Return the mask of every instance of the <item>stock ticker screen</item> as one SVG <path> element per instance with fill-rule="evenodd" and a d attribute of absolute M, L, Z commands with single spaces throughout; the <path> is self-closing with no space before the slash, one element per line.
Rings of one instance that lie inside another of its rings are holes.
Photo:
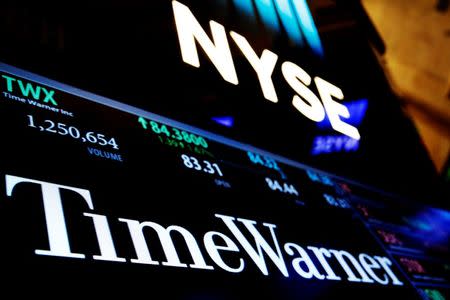
<path fill-rule="evenodd" d="M 30 287 L 37 296 L 61 297 L 60 291 L 74 295 L 122 294 L 135 297 L 151 293 L 170 299 L 320 299 L 340 298 L 351 299 L 392 297 L 410 299 L 446 299 L 449 295 L 450 266 L 448 258 L 450 212 L 414 204 L 336 176 L 316 170 L 284 157 L 118 102 L 88 93 L 6 65 L 0 65 L 2 139 L 7 144 L 2 147 L 0 215 L 2 242 L 1 251 L 5 290 L 17 291 L 17 286 Z"/>
<path fill-rule="evenodd" d="M 329 26 L 335 20 L 308 0 L 196 1 L 132 1 L 69 2 L 64 7 L 51 3 L 28 4 L 4 2 L 0 4 L 0 126 L 0 217 L 2 292 L 54 299 L 64 297 L 111 297 L 171 299 L 450 299 L 450 212 L 441 207 L 445 197 L 434 185 L 434 173 L 416 131 L 402 112 L 388 85 L 358 22 L 350 18 L 344 27 Z M 339 16 L 349 18 L 345 5 Z"/>

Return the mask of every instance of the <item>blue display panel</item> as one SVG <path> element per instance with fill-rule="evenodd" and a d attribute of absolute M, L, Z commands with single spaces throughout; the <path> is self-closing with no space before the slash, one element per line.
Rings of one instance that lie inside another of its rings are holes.
<path fill-rule="evenodd" d="M 0 161 L 0 230 L 4 247 L 0 251 L 3 258 L 2 271 L 7 274 L 5 288 L 13 290 L 18 283 L 38 288 L 36 294 L 53 298 L 60 297 L 53 285 L 77 296 L 85 295 L 85 285 L 93 296 L 122 293 L 132 298 L 151 293 L 170 299 L 361 299 L 370 295 L 377 298 L 432 299 L 448 298 L 449 278 L 449 212 L 415 203 L 244 143 L 109 99 L 86 92 L 5 64 L 0 64 L 0 119 L 2 139 L 5 143 Z"/>

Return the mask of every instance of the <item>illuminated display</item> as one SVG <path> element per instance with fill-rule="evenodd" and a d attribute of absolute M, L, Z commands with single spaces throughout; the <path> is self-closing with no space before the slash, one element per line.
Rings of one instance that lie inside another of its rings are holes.
<path fill-rule="evenodd" d="M 330 186 L 334 186 L 334 184 L 330 178 L 328 176 L 321 174 L 315 172 L 310 170 L 307 170 L 307 174 L 309 178 L 310 179 L 314 182 L 316 182 L 320 183 L 324 185 Z"/>
<path fill-rule="evenodd" d="M 359 99 L 361 100 L 350 101 L 343 103 L 347 108 L 349 112 L 350 117 L 346 119 L 347 123 L 357 127 L 361 124 L 365 117 L 369 103 L 367 99 Z M 332 125 L 326 116 L 323 121 L 316 124 L 321 129 L 332 129 Z"/>
<path fill-rule="evenodd" d="M 234 122 L 234 118 L 230 116 L 225 116 L 221 117 L 215 117 L 211 118 L 212 120 L 221 125 L 228 127 L 233 127 Z"/>
<path fill-rule="evenodd" d="M 261 156 L 260 154 L 251 152 L 249 151 L 247 154 L 251 162 L 257 165 L 261 165 L 270 169 L 279 170 L 281 169 L 279 167 L 275 160 L 269 157 L 265 156 Z"/>
<path fill-rule="evenodd" d="M 349 124 L 345 120 L 351 117 L 347 107 L 333 99 L 344 100 L 344 95 L 340 88 L 317 76 L 313 78 L 302 68 L 290 61 L 285 61 L 281 66 L 283 77 L 296 94 L 292 97 L 292 106 L 307 118 L 316 122 L 324 121 L 326 114 L 333 129 L 356 140 L 360 140 L 360 134 L 357 128 Z M 235 85 L 239 84 L 237 73 L 224 26 L 211 20 L 210 24 L 213 40 L 211 40 L 190 9 L 185 5 L 173 0 L 174 14 L 182 58 L 185 63 L 197 68 L 201 66 L 197 46 L 199 44 L 224 80 Z M 267 100 L 275 103 L 279 101 L 272 77 L 278 60 L 278 55 L 267 49 L 263 51 L 261 57 L 256 53 L 246 38 L 232 30 L 229 34 L 244 55 L 256 73 L 264 96 Z M 308 88 L 313 81 L 319 93 L 319 97 Z"/>
<path fill-rule="evenodd" d="M 358 255 L 359 261 L 347 251 L 321 248 L 311 246 L 305 247 L 312 252 L 307 253 L 303 247 L 293 243 L 285 243 L 283 248 L 289 256 L 294 256 L 292 263 L 293 267 L 297 274 L 307 279 L 330 280 L 339 281 L 343 279 L 335 274 L 334 270 L 330 269 L 330 262 L 325 259 L 331 257 L 339 263 L 348 277 L 346 279 L 351 282 L 376 283 L 383 285 L 403 285 L 391 269 L 392 263 L 388 258 L 376 256 L 372 257 L 363 253 Z M 86 259 L 86 254 L 72 253 L 64 215 L 60 190 L 70 190 L 81 196 L 91 210 L 95 207 L 90 191 L 78 188 L 14 176 L 6 175 L 6 187 L 7 195 L 11 197 L 16 186 L 23 183 L 28 183 L 40 185 L 42 190 L 42 198 L 45 205 L 45 213 L 50 250 L 35 249 L 35 255 L 54 256 L 70 258 Z M 159 261 L 152 259 L 142 230 L 147 227 L 154 229 L 157 233 L 165 253 L 166 261 L 161 264 L 165 266 L 187 268 L 187 264 L 181 263 L 175 247 L 170 235 L 171 230 L 178 232 L 183 236 L 195 264 L 189 264 L 189 268 L 209 270 L 214 270 L 213 266 L 207 265 L 192 234 L 186 229 L 180 226 L 172 225 L 166 228 L 156 223 L 149 221 L 140 222 L 136 220 L 120 218 L 117 220 L 126 224 L 131 236 L 137 258 L 129 260 L 132 264 L 159 265 Z M 275 233 L 276 225 L 268 223 L 262 223 L 270 231 L 275 247 L 271 247 L 255 226 L 256 221 L 217 214 L 214 217 L 221 219 L 264 275 L 269 275 L 267 263 L 261 251 L 264 251 L 284 277 L 290 277 Z M 84 212 L 83 216 L 92 218 L 100 250 L 100 255 L 94 255 L 92 259 L 97 260 L 125 263 L 127 259 L 117 256 L 110 229 L 106 216 L 92 213 Z M 243 271 L 245 264 L 241 257 L 239 267 L 233 268 L 225 264 L 217 249 L 237 252 L 238 248 L 229 237 L 220 232 L 210 231 L 204 234 L 204 245 L 212 260 L 221 268 L 229 272 L 238 273 Z M 235 224 L 241 222 L 251 234 L 256 242 L 258 253 Z M 321 269 L 325 270 L 325 274 L 320 274 L 309 255 L 315 255 L 321 264 Z M 228 247 L 218 246 L 214 241 L 212 236 L 219 236 L 226 241 Z M 382 270 L 382 278 L 374 273 L 374 269 Z M 352 271 L 351 267 L 357 270 L 356 274 Z M 304 262 L 306 269 L 300 262 Z"/>
<path fill-rule="evenodd" d="M 180 141 L 180 145 L 183 145 L 183 142 L 196 145 L 196 146 L 200 146 L 204 148 L 208 148 L 208 144 L 204 138 L 200 136 L 195 136 L 197 135 L 172 127 L 167 127 L 166 125 L 160 124 L 154 121 L 147 122 L 144 118 L 140 117 L 139 122 L 145 130 L 146 129 L 151 128 L 152 131 L 157 134 L 164 135 L 173 139 Z"/>
<path fill-rule="evenodd" d="M 395 233 L 391 233 L 381 230 L 377 230 L 378 233 L 382 238 L 384 242 L 390 244 L 394 245 L 398 245 L 402 246 L 404 243 L 397 237 Z"/>
<path fill-rule="evenodd" d="M 400 258 L 400 261 L 407 271 L 411 273 L 418 273 L 418 274 L 422 273 L 426 273 L 425 269 L 424 268 L 420 263 L 420 262 L 414 259 L 404 258 Z"/>
<path fill-rule="evenodd" d="M 424 292 L 427 298 L 427 299 L 434 300 L 444 300 L 446 299 L 439 290 L 433 289 L 425 289 Z"/>
<path fill-rule="evenodd" d="M 359 140 L 343 135 L 332 135 L 322 136 L 323 135 L 314 137 L 311 153 L 313 155 L 346 152 L 353 152 L 359 150 Z M 346 120 L 347 123 L 352 125 L 357 128 L 359 127 L 364 119 L 368 106 L 368 99 L 359 99 L 361 100 L 351 101 L 343 103 L 347 108 L 349 112 L 349 116 Z M 321 122 L 317 123 L 318 128 L 322 130 L 327 130 L 334 129 L 328 117 L 326 116 Z"/>
<path fill-rule="evenodd" d="M 359 147 L 359 141 L 345 136 L 317 136 L 313 142 L 313 147 L 311 153 L 313 155 L 317 155 L 327 153 L 344 152 L 348 152 L 357 151 Z"/>
<path fill-rule="evenodd" d="M 277 180 L 266 177 L 265 179 L 267 184 L 268 184 L 269 188 L 275 191 L 279 191 L 284 193 L 291 194 L 298 196 L 299 194 L 296 188 L 291 184 L 284 182 L 278 182 Z"/>
<path fill-rule="evenodd" d="M 42 132 L 46 132 L 60 135 L 64 136 L 68 136 L 74 139 L 80 140 L 84 143 L 88 142 L 92 144 L 103 146 L 107 146 L 117 150 L 119 149 L 118 145 L 115 140 L 115 138 L 107 138 L 104 134 L 97 133 L 90 131 L 85 133 L 80 131 L 77 127 L 72 126 L 61 123 L 55 122 L 51 120 L 43 120 L 42 125 L 36 124 L 33 115 L 27 115 L 28 119 L 28 125 L 29 127 L 37 129 Z"/>
<path fill-rule="evenodd" d="M 65 11 L 41 1 L 38 8 L 0 3 L 8 18 L 0 18 L 0 60 L 12 65 L 0 63 L 0 133 L 3 141 L 0 159 L 0 217 L 2 290 L 4 298 L 27 290 L 39 299 L 86 298 L 157 298 L 187 300 L 270 299 L 277 300 L 312 299 L 450 299 L 449 212 L 423 204 L 434 199 L 429 185 L 424 185 L 429 173 L 411 128 L 403 118 L 360 26 L 348 4 L 341 0 L 324 10 L 323 4 L 304 0 L 218 0 L 201 2 L 190 0 L 78 4 Z M 333 11 L 342 9 L 345 26 L 334 26 Z M 426 194 L 415 194 L 420 186 Z M 32 73 L 11 66 L 20 66 Z"/>
<path fill-rule="evenodd" d="M 210 163 L 209 161 L 205 160 L 204 159 L 201 163 L 197 158 L 183 154 L 181 156 L 184 166 L 188 167 L 187 168 L 205 172 L 211 174 L 216 174 L 220 176 L 224 176 L 219 166 L 215 163 Z"/>
<path fill-rule="evenodd" d="M 78 285 L 104 278 L 108 284 L 99 283 L 91 292 L 100 296 L 105 290 L 113 292 L 120 287 L 133 290 L 138 296 L 148 290 L 147 282 L 152 282 L 152 289 L 172 299 L 200 299 L 207 286 L 212 298 L 241 299 L 244 286 L 263 299 L 298 299 L 299 294 L 321 292 L 317 299 L 364 297 L 368 292 L 379 298 L 393 296 L 419 300 L 419 290 L 430 297 L 445 296 L 449 264 L 445 262 L 448 214 L 440 210 L 420 206 L 407 214 L 395 217 L 385 212 L 402 212 L 402 209 L 385 208 L 392 202 L 373 201 L 357 194 L 360 190 L 374 192 L 377 199 L 382 192 L 306 166 L 282 156 L 118 102 L 80 91 L 56 82 L 1 64 L 1 76 L 15 80 L 3 80 L 0 86 L 0 121 L 4 140 L 9 142 L 0 161 L 0 186 L 4 194 L 0 198 L 0 230 L 5 246 L 0 251 L 5 260 L 1 270 L 10 274 L 19 269 L 26 269 L 28 275 L 20 282 L 41 285 L 72 276 L 77 277 L 59 284 L 77 294 Z M 19 88 L 7 94 L 9 82 L 19 82 L 30 87 L 28 97 L 39 88 L 58 102 L 57 108 L 48 100 L 45 107 L 31 104 Z M 184 288 L 167 290 L 163 286 L 173 281 L 182 282 Z M 422 232 L 436 232 L 420 239 Z M 430 283 L 439 284 L 439 288 L 429 288 Z M 437 258 L 429 261 L 428 252 Z M 51 275 L 41 276 L 44 269 Z M 412 253 L 423 257 L 410 257 Z"/>
<path fill-rule="evenodd" d="M 335 197 L 331 195 L 325 194 L 323 196 L 324 198 L 327 202 L 329 204 L 332 206 L 343 208 L 350 208 L 348 201 L 342 198 Z"/>
<path fill-rule="evenodd" d="M 54 98 L 54 90 L 48 90 L 44 87 L 37 85 L 32 84 L 10 76 L 2 75 L 2 77 L 6 82 L 6 91 L 2 91 L 5 97 L 13 98 L 10 93 L 19 90 L 23 97 L 27 97 L 31 96 L 35 100 L 42 100 L 43 103 L 48 103 L 56 106 L 58 105 Z"/>

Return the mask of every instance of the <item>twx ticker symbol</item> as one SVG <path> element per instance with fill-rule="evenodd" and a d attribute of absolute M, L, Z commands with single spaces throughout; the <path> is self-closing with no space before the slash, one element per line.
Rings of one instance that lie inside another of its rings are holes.
<path fill-rule="evenodd" d="M 299 46 L 303 46 L 305 41 L 317 55 L 323 56 L 323 50 L 320 38 L 306 0 L 233 0 L 234 4 L 238 10 L 250 17 L 256 18 L 256 11 L 264 25 L 268 28 L 275 31 L 280 31 L 282 25 L 291 40 Z"/>
<path fill-rule="evenodd" d="M 8 92 L 3 92 L 4 95 L 9 97 L 18 98 L 13 95 L 9 94 L 14 92 L 18 90 L 23 97 L 31 97 L 35 100 L 41 100 L 45 103 L 50 103 L 57 107 L 57 103 L 54 98 L 55 90 L 48 90 L 42 86 L 36 85 L 5 75 L 1 75 L 1 78 L 3 78 Z"/>

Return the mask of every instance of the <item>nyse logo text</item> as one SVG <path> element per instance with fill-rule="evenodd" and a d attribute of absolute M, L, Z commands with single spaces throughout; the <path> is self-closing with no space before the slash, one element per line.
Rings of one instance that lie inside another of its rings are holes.
<path fill-rule="evenodd" d="M 317 76 L 313 78 L 304 70 L 293 62 L 287 61 L 281 64 L 281 70 L 284 78 L 288 84 L 295 92 L 292 101 L 292 106 L 306 117 L 315 122 L 321 122 L 327 116 L 333 129 L 356 140 L 360 140 L 360 134 L 357 128 L 345 122 L 341 117 L 350 119 L 350 113 L 346 106 L 334 100 L 333 97 L 339 100 L 344 100 L 344 95 L 340 88 Z M 226 31 L 223 25 L 210 20 L 212 41 L 207 33 L 187 6 L 176 1 L 172 2 L 182 59 L 186 63 L 199 69 L 200 63 L 197 46 L 201 47 L 224 80 L 235 85 L 239 84 L 238 78 L 230 48 Z M 278 60 L 278 55 L 266 48 L 259 56 L 254 50 L 246 38 L 231 30 L 230 36 L 253 68 L 258 78 L 264 98 L 276 104 L 279 100 L 272 78 Z M 319 94 L 319 98 L 309 87 L 314 82 Z"/>

